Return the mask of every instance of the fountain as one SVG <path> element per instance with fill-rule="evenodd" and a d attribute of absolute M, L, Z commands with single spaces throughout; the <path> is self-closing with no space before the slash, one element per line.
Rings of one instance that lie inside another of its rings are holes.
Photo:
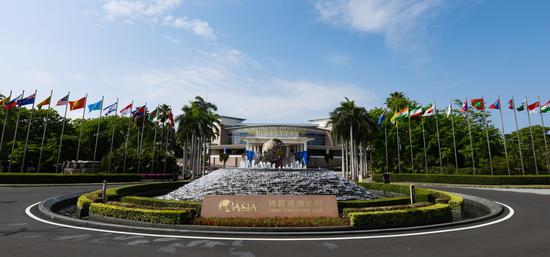
<path fill-rule="evenodd" d="M 281 140 L 271 139 L 264 144 L 261 158 L 247 160 L 242 162 L 239 168 L 231 168 L 216 170 L 182 187 L 159 198 L 164 199 L 189 200 L 202 200 L 205 195 L 335 195 L 338 200 L 366 200 L 376 198 L 374 194 L 360 186 L 332 171 L 324 169 L 307 169 L 303 161 L 287 161 L 283 166 L 284 152 Z"/>

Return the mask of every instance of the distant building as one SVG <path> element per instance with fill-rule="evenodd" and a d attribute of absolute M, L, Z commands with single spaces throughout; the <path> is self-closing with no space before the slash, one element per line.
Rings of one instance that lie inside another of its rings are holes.
<path fill-rule="evenodd" d="M 212 151 L 210 161 L 213 166 L 218 167 L 222 165 L 219 159 L 219 154 L 225 151 L 230 155 L 226 165 L 228 167 L 237 167 L 241 162 L 245 160 L 245 150 L 252 151 L 257 154 L 262 152 L 262 145 L 269 140 L 275 138 L 280 140 L 284 143 L 286 159 L 291 159 L 297 153 L 307 151 L 308 161 L 308 167 L 314 168 L 319 167 L 333 167 L 341 165 L 341 146 L 335 144 L 331 136 L 331 127 L 327 126 L 329 119 L 325 118 L 315 119 L 309 120 L 309 123 L 299 124 L 267 123 L 245 123 L 245 119 L 226 116 L 221 116 L 219 131 L 219 135 L 212 143 L 211 147 Z M 334 156 L 327 165 L 325 158 L 326 154 Z"/>

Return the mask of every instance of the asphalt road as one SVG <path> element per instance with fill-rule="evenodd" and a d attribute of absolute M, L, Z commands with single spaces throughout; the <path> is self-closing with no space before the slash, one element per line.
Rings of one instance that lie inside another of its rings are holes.
<path fill-rule="evenodd" d="M 418 256 L 426 257 L 479 256 L 517 257 L 522 256 L 550 256 L 550 195 L 493 190 L 467 189 L 447 189 L 456 192 L 470 194 L 501 202 L 511 206 L 515 211 L 515 215 L 510 219 L 500 223 L 480 228 L 446 233 L 406 237 L 333 241 L 298 241 L 280 242 L 199 240 L 125 235 L 88 231 L 54 226 L 36 221 L 27 216 L 24 211 L 28 206 L 41 200 L 61 194 L 95 189 L 99 186 L 61 186 L 57 187 L 0 187 L 0 257 L 17 257 L 53 256 L 62 257 L 89 256 L 129 256 L 133 257 L 148 256 L 209 256 L 241 256 L 245 257 L 262 256 L 367 256 L 371 257 Z M 547 192 L 543 190 L 536 193 Z"/>

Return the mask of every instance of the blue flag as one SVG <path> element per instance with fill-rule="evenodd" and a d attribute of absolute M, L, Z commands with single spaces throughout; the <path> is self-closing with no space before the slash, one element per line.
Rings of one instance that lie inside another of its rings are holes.
<path fill-rule="evenodd" d="M 112 113 L 116 113 L 118 106 L 118 102 L 117 102 L 113 104 L 104 108 L 105 116 L 106 116 Z"/>
<path fill-rule="evenodd" d="M 25 98 L 18 100 L 17 101 L 17 105 L 22 106 L 33 104 L 35 101 L 35 94 L 33 94 Z"/>
<path fill-rule="evenodd" d="M 89 112 L 91 112 L 97 110 L 101 110 L 103 102 L 103 100 L 101 100 L 95 103 L 91 104 L 88 105 Z"/>
<path fill-rule="evenodd" d="M 385 118 L 386 116 L 386 112 L 384 111 L 379 117 L 378 122 L 378 126 L 380 126 Z"/>

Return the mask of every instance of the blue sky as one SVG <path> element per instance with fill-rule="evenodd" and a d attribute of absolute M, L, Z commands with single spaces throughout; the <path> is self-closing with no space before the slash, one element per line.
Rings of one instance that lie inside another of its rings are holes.
<path fill-rule="evenodd" d="M 44 98 L 52 88 L 56 100 L 70 91 L 73 99 L 88 93 L 92 102 L 105 96 L 107 105 L 120 97 L 122 106 L 133 99 L 138 104 L 168 103 L 178 110 L 196 95 L 201 95 L 218 105 L 221 114 L 246 118 L 252 122 L 302 122 L 312 118 L 324 117 L 346 96 L 369 108 L 382 105 L 387 95 L 394 91 L 403 91 L 410 97 L 422 103 L 438 102 L 441 107 L 448 104 L 450 98 L 485 97 L 489 103 L 499 95 L 504 99 L 527 96 L 531 101 L 540 95 L 545 102 L 550 95 L 544 93 L 550 82 L 550 19 L 547 15 L 550 10 L 550 1 L 529 1 L 522 4 L 517 1 L 443 0 L 296 0 L 274 1 L 236 0 L 105 0 L 85 1 L 63 0 L 40 1 L 20 0 L 2 2 L 0 8 L 0 93 L 38 90 L 38 98 Z M 509 112 L 505 111 L 507 124 L 512 120 Z M 521 124 L 525 124 L 527 118 L 520 117 Z"/>

